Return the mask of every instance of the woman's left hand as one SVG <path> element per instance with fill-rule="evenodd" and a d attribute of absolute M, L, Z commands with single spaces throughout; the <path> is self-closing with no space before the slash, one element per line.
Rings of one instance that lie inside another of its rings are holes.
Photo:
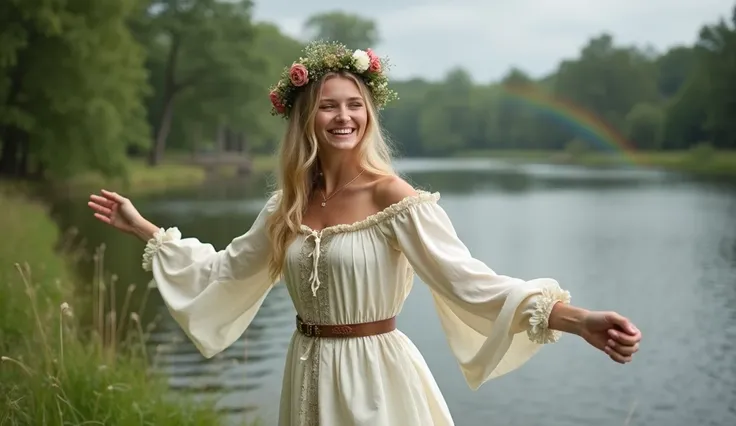
<path fill-rule="evenodd" d="M 622 364 L 630 362 L 634 353 L 638 351 L 641 338 L 641 333 L 638 329 L 631 321 L 615 312 L 603 311 L 594 311 L 588 313 L 582 321 L 580 335 L 590 344 L 596 348 L 604 352 L 613 360 Z"/>

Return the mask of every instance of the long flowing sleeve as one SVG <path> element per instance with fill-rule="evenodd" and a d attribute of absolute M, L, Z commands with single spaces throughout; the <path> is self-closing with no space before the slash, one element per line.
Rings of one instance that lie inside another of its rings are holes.
<path fill-rule="evenodd" d="M 143 269 L 152 272 L 154 284 L 158 289 L 170 313 L 197 348 L 205 357 L 210 358 L 234 343 L 248 327 L 274 284 L 269 277 L 268 268 L 270 248 L 266 227 L 267 217 L 275 208 L 279 194 L 275 194 L 268 201 L 246 233 L 232 240 L 224 250 L 216 251 L 212 245 L 201 242 L 195 238 L 182 238 L 178 228 L 161 229 L 148 241 L 143 254 Z"/>
<path fill-rule="evenodd" d="M 498 274 L 480 260 L 474 258 L 458 237 L 446 212 L 437 203 L 440 194 L 422 193 L 420 200 L 394 217 L 392 224 L 395 242 L 419 278 L 429 286 L 441 324 L 451 349 L 469 386 L 475 390 L 488 380 L 516 369 L 530 359 L 543 344 L 556 342 L 562 333 L 548 329 L 548 319 L 553 306 L 558 302 L 570 303 L 570 296 L 554 279 L 542 278 L 527 281 Z"/>

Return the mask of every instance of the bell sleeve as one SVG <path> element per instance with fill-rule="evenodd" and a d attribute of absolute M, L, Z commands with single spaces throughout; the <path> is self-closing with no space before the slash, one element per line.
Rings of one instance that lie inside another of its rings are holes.
<path fill-rule="evenodd" d="M 159 229 L 147 243 L 143 256 L 142 269 L 152 272 L 154 284 L 158 289 L 170 313 L 205 358 L 211 358 L 235 342 L 251 323 L 274 283 L 269 277 L 268 266 L 270 255 L 270 246 L 266 228 L 267 217 L 276 207 L 278 194 L 274 194 L 268 201 L 246 233 L 234 239 L 222 250 L 218 251 L 210 244 L 201 242 L 195 238 L 182 238 L 178 228 Z"/>
<path fill-rule="evenodd" d="M 487 381 L 516 369 L 530 359 L 543 344 L 557 342 L 561 333 L 548 328 L 548 318 L 556 302 L 570 303 L 570 296 L 554 279 L 542 278 L 527 281 L 498 274 L 481 261 L 473 257 L 457 235 L 447 214 L 438 204 L 439 194 L 424 193 L 392 220 L 395 242 L 417 275 L 430 289 L 439 318 L 451 350 L 459 364 L 464 377 L 471 389 L 476 390 Z"/>

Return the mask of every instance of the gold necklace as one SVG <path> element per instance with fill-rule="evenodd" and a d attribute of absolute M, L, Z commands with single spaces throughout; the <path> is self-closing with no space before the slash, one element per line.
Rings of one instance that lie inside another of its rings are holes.
<path fill-rule="evenodd" d="M 363 170 L 350 181 L 344 185 L 340 188 L 334 191 L 333 192 L 329 197 L 325 197 L 325 195 L 324 190 L 320 189 L 320 191 L 322 195 L 323 201 L 321 204 L 322 208 L 326 206 L 326 202 L 330 199 L 340 191 L 345 188 L 353 182 L 359 177 L 360 177 L 365 170 L 364 168 Z"/>

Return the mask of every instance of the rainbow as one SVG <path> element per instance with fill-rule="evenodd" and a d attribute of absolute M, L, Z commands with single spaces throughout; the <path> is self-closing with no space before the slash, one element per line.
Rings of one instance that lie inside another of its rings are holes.
<path fill-rule="evenodd" d="M 626 138 L 596 115 L 570 102 L 551 95 L 532 85 L 519 86 L 515 85 L 499 85 L 503 97 L 511 99 L 553 118 L 583 135 L 585 139 L 596 143 L 599 147 L 608 151 L 612 150 L 618 154 L 624 162 L 634 165 L 643 165 L 642 161 L 637 155 L 636 150 Z"/>

